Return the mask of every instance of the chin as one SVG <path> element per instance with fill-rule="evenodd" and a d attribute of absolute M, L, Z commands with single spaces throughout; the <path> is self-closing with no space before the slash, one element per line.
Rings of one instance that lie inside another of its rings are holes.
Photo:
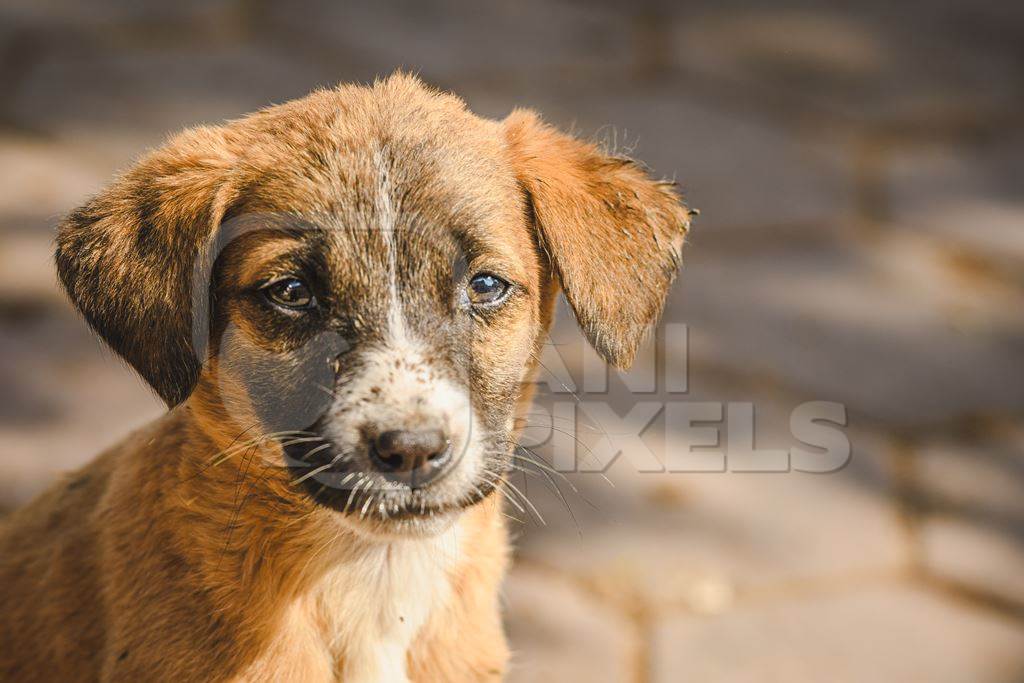
<path fill-rule="evenodd" d="M 434 536 L 449 530 L 467 511 L 495 493 L 495 485 L 489 481 L 481 481 L 471 486 L 470 491 L 454 496 L 450 494 L 444 495 L 431 489 L 411 490 L 401 486 L 383 486 L 370 493 L 319 486 L 309 488 L 307 492 L 319 506 L 330 509 L 344 526 L 362 536 L 380 539 L 413 538 Z"/>
<path fill-rule="evenodd" d="M 376 516 L 361 518 L 357 515 L 341 514 L 336 515 L 343 526 L 360 536 L 370 540 L 385 541 L 426 538 L 438 536 L 452 529 L 469 508 L 455 508 L 449 510 L 384 519 Z"/>

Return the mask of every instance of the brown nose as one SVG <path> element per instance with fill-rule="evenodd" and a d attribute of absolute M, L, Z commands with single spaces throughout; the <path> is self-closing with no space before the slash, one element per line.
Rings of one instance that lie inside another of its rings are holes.
<path fill-rule="evenodd" d="M 413 489 L 422 488 L 442 474 L 451 460 L 451 450 L 449 441 L 442 430 L 390 430 L 382 433 L 375 439 L 371 453 L 371 459 L 376 469 L 389 479 L 406 485 Z"/>

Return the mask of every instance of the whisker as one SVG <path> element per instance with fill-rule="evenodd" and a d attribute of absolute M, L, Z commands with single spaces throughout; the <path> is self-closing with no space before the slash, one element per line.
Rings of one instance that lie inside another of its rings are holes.
<path fill-rule="evenodd" d="M 214 467 L 219 465 L 232 457 L 236 454 L 244 451 L 254 444 L 262 444 L 282 436 L 297 434 L 311 434 L 307 432 L 280 432 L 256 437 L 243 442 L 232 448 L 230 447 L 225 449 L 211 457 L 209 463 L 209 467 Z M 294 442 L 279 442 L 283 447 L 291 445 Z"/>
<path fill-rule="evenodd" d="M 313 469 L 291 482 L 290 485 L 297 485 L 318 474 L 334 466 L 341 457 L 341 454 L 337 454 L 331 461 L 326 464 Z M 332 444 L 325 444 L 314 450 L 322 450 L 330 447 Z"/>
<path fill-rule="evenodd" d="M 525 457 L 527 453 L 532 456 L 531 461 L 537 463 L 543 463 L 546 469 L 560 476 L 568 483 L 570 483 L 565 474 L 552 467 L 538 454 L 534 451 L 520 444 L 515 445 L 521 452 L 518 457 Z M 591 473 L 599 475 L 610 487 L 615 488 L 615 484 L 601 471 L 597 470 L 587 471 L 583 473 Z M 514 453 L 513 457 L 517 457 Z"/>
<path fill-rule="evenodd" d="M 526 510 L 518 501 L 514 499 L 505 491 L 499 486 L 495 486 L 495 490 L 519 510 L 522 514 L 527 514 Z M 478 496 L 482 497 L 483 494 L 479 487 L 480 486 L 473 485 L 477 492 Z"/>
<path fill-rule="evenodd" d="M 546 522 L 532 502 L 507 478 L 502 479 L 503 483 L 509 486 L 512 491 L 519 495 L 520 499 L 531 509 L 541 523 L 541 524 L 546 526 Z"/>
<path fill-rule="evenodd" d="M 574 493 L 580 493 L 575 486 L 564 473 L 557 470 L 541 459 L 539 455 L 527 450 L 521 446 L 517 446 L 523 451 L 519 453 L 512 452 L 513 463 L 517 460 L 530 464 L 537 468 L 558 476 L 570 486 Z"/>
<path fill-rule="evenodd" d="M 367 512 L 374 499 L 375 499 L 377 494 L 371 493 L 367 498 L 363 505 L 359 515 L 361 519 L 365 518 Z"/>
<path fill-rule="evenodd" d="M 543 412 L 535 412 L 513 417 L 513 421 L 525 428 L 535 427 L 538 428 L 550 428 L 552 424 L 541 422 L 530 423 L 528 419 L 532 416 L 542 417 L 551 420 L 557 420 L 564 423 L 567 423 L 577 429 L 583 429 L 595 433 L 603 433 L 602 430 L 586 424 L 578 424 L 578 422 L 570 418 Z"/>
<path fill-rule="evenodd" d="M 210 462 L 226 452 L 242 450 L 255 443 L 269 440 L 284 436 L 315 436 L 313 433 L 301 431 L 280 431 L 282 432 L 271 433 L 258 436 L 247 440 L 236 445 L 237 437 L 229 446 L 210 457 Z M 253 424 L 250 429 L 257 425 Z"/>
<path fill-rule="evenodd" d="M 224 557 L 230 548 L 230 544 L 233 534 L 236 522 L 243 506 L 246 501 L 252 488 L 248 489 L 245 497 L 239 500 L 242 485 L 248 475 L 248 469 L 251 461 L 247 455 L 243 460 L 245 464 L 244 467 L 240 467 L 240 473 L 238 482 L 235 493 L 235 499 L 232 505 L 233 510 L 227 526 L 227 533 L 224 547 L 218 560 L 218 569 Z M 255 458 L 255 446 L 252 457 Z"/>
<path fill-rule="evenodd" d="M 532 471 L 514 463 L 509 466 L 512 471 L 519 472 L 527 476 L 538 477 L 541 475 L 537 472 Z"/>
<path fill-rule="evenodd" d="M 560 472 L 549 465 L 537 454 L 530 452 L 533 458 L 527 457 L 526 452 L 518 454 L 513 453 L 513 461 L 519 459 L 523 462 L 534 466 L 548 479 L 567 508 L 572 516 L 571 507 L 557 484 L 548 473 L 549 472 L 558 476 L 568 485 L 574 494 L 575 494 L 593 509 L 600 512 L 600 508 L 592 502 L 589 498 L 582 494 L 569 478 L 565 474 Z M 614 488 L 614 485 L 603 473 L 599 473 L 606 482 Z"/>
<path fill-rule="evenodd" d="M 570 394 L 578 405 L 582 406 L 582 401 L 579 396 L 560 380 L 557 380 L 563 389 Z M 536 352 L 530 350 L 530 354 L 539 365 L 553 377 L 558 378 L 547 366 L 543 364 Z M 604 425 L 596 425 L 599 427 L 603 435 L 611 441 L 610 436 L 603 426 Z"/>
<path fill-rule="evenodd" d="M 353 497 L 366 480 L 362 474 L 356 484 L 351 491 L 343 511 L 346 515 L 353 501 Z"/>

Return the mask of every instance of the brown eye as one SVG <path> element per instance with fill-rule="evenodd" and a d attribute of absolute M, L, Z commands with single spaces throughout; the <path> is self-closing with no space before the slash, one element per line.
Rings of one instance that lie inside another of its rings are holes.
<path fill-rule="evenodd" d="M 265 295 L 270 301 L 279 306 L 290 309 L 299 310 L 312 308 L 317 302 L 306 283 L 296 278 L 285 278 L 267 285 L 263 290 Z"/>
<path fill-rule="evenodd" d="M 474 276 L 467 285 L 467 293 L 472 304 L 477 305 L 495 304 L 501 301 L 506 295 L 509 289 L 509 283 L 492 274 L 486 273 L 481 273 Z"/>

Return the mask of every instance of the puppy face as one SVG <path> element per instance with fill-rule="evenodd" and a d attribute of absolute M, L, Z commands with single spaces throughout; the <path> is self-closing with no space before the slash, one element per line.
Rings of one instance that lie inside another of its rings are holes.
<path fill-rule="evenodd" d="M 343 167 L 350 180 L 336 191 L 334 207 L 282 207 L 280 197 L 297 195 L 295 185 L 252 187 L 222 229 L 224 247 L 215 262 L 212 361 L 201 375 L 198 392 L 205 405 L 222 406 L 235 425 L 257 422 L 265 433 L 280 435 L 291 477 L 318 503 L 368 522 L 386 522 L 391 526 L 423 526 L 426 518 L 442 519 L 489 494 L 506 468 L 514 410 L 542 334 L 542 312 L 551 297 L 530 227 L 523 194 L 484 135 L 466 151 L 443 141 L 444 132 L 350 139 Z"/>
<path fill-rule="evenodd" d="M 396 76 L 370 87 L 323 91 L 218 128 L 189 131 L 142 161 L 116 185 L 65 221 L 58 240 L 57 268 L 72 299 L 90 322 L 172 405 L 184 402 L 218 444 L 259 434 L 275 469 L 260 483 L 268 496 L 339 513 L 342 520 L 374 535 L 437 531 L 500 485 L 514 440 L 514 420 L 550 320 L 553 298 L 560 284 L 590 341 L 611 363 L 628 365 L 645 330 L 657 319 L 675 270 L 688 216 L 671 188 L 650 179 L 634 165 L 553 131 L 525 112 L 498 123 L 475 118 L 456 98 L 430 91 L 412 78 Z"/>

